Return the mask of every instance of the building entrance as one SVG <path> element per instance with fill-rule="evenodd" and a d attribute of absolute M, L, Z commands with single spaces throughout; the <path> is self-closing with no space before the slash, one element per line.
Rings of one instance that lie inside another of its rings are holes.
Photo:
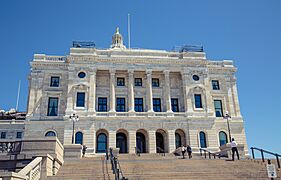
<path fill-rule="evenodd" d="M 156 132 L 156 149 L 157 153 L 161 153 L 165 151 L 164 144 L 164 138 L 162 134 L 158 132 Z"/>
<path fill-rule="evenodd" d="M 136 135 L 136 140 L 137 146 L 136 148 L 138 149 L 136 149 L 138 153 L 146 153 L 146 140 L 144 134 L 143 134 L 139 132 L 137 132 Z"/>
<path fill-rule="evenodd" d="M 119 152 L 120 153 L 128 153 L 127 142 L 127 138 L 125 134 L 120 132 L 121 133 L 117 133 L 116 136 L 116 147 L 120 149 Z"/>

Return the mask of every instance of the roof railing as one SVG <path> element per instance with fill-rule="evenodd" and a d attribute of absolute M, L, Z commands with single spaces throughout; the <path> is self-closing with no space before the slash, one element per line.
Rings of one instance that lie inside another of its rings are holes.
<path fill-rule="evenodd" d="M 254 152 L 255 150 L 260 151 L 263 163 L 264 161 L 265 163 L 264 153 L 265 153 L 275 156 L 277 163 L 278 168 L 281 168 L 280 164 L 279 157 L 281 158 L 281 155 L 280 154 L 271 152 L 260 148 L 252 147 L 250 148 L 252 152 L 252 158 L 255 159 L 255 155 Z"/>

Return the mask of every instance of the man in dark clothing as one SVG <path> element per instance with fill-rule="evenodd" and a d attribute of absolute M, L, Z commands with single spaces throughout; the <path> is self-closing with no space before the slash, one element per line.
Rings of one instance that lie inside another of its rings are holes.
<path fill-rule="evenodd" d="M 87 146 L 83 145 L 82 152 L 82 157 L 86 156 L 85 155 L 85 151 L 86 153 Z"/>
<path fill-rule="evenodd" d="M 188 144 L 186 149 L 189 157 L 190 160 L 192 157 L 192 150 L 190 146 Z"/>

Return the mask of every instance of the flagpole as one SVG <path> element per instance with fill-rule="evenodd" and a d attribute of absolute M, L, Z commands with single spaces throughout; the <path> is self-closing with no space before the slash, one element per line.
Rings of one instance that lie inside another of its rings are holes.
<path fill-rule="evenodd" d="M 21 80 L 19 80 L 18 89 L 17 97 L 16 106 L 16 111 L 18 111 L 18 106 L 20 93 L 21 84 Z"/>
<path fill-rule="evenodd" d="M 131 44 L 130 39 L 131 38 L 130 35 L 130 15 L 128 12 L 128 48 L 130 49 L 131 48 Z"/>

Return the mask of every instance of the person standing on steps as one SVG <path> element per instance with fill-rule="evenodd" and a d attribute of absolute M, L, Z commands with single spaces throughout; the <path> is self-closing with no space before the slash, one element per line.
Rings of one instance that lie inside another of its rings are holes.
<path fill-rule="evenodd" d="M 233 139 L 235 138 L 232 138 L 231 142 L 230 145 L 231 143 L 232 155 L 232 161 L 234 161 L 234 154 L 236 153 L 238 161 L 239 159 L 239 155 L 237 147 L 237 144 L 235 140 Z"/>
<path fill-rule="evenodd" d="M 86 156 L 85 155 L 85 154 L 87 147 L 86 145 L 83 145 L 82 150 L 82 157 Z"/>
<path fill-rule="evenodd" d="M 186 149 L 184 145 L 183 144 L 181 148 L 183 159 L 185 159 L 185 155 L 184 157 Z"/>
<path fill-rule="evenodd" d="M 190 160 L 192 157 L 192 150 L 190 145 L 187 145 L 186 150 L 188 154 Z"/>

